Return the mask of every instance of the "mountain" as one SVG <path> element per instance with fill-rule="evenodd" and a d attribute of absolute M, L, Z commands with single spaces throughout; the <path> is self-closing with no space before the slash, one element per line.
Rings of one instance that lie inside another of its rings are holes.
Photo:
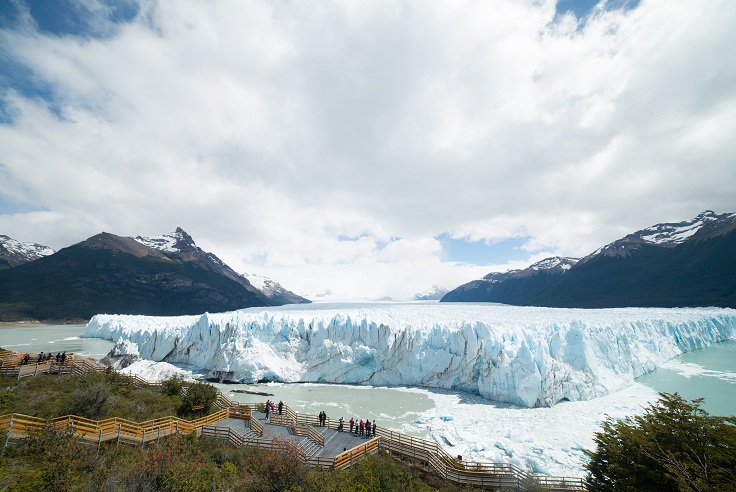
<path fill-rule="evenodd" d="M 522 270 L 513 270 L 503 273 L 489 273 L 481 279 L 464 284 L 449 292 L 441 298 L 441 302 L 493 302 L 509 304 L 525 305 L 533 301 L 537 295 L 544 292 L 559 279 L 561 275 L 568 271 L 577 263 L 579 259 L 562 257 L 552 257 L 540 261 Z"/>
<path fill-rule="evenodd" d="M 129 238 L 103 232 L 86 240 L 34 261 L 0 271 L 0 321 L 30 320 L 85 321 L 99 313 L 111 313 L 157 315 L 181 315 L 228 311 L 249 307 L 282 304 L 265 295 L 214 255 L 201 250 L 186 232 L 179 228 L 173 233 L 152 238 Z"/>
<path fill-rule="evenodd" d="M 578 261 L 558 271 L 534 268 L 538 263 L 524 270 L 490 274 L 481 279 L 460 286 L 443 297 L 442 302 L 497 302 L 516 305 L 598 308 L 615 307 L 684 307 L 705 306 L 736 307 L 736 213 L 716 214 L 712 211 L 706 211 L 689 221 L 658 224 L 630 234 L 599 249 Z M 556 262 L 553 258 L 544 261 Z"/>
<path fill-rule="evenodd" d="M 418 293 L 414 295 L 413 299 L 419 301 L 440 300 L 446 293 L 447 295 L 448 290 L 439 286 L 435 285 L 432 289 L 426 292 Z"/>
<path fill-rule="evenodd" d="M 46 246 L 33 243 L 20 242 L 4 235 L 0 235 L 0 270 L 17 266 L 53 254 L 54 250 Z"/>
<path fill-rule="evenodd" d="M 245 273 L 242 275 L 254 286 L 275 303 L 280 304 L 292 304 L 309 303 L 312 302 L 286 289 L 278 283 L 267 277 L 255 274 Z"/>

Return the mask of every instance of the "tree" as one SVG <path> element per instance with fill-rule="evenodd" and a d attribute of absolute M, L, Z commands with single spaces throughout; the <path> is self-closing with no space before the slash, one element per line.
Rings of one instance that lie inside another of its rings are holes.
<path fill-rule="evenodd" d="M 603 430 L 595 435 L 597 450 L 585 452 L 589 455 L 587 486 L 589 491 L 678 491 L 717 492 L 736 491 L 736 417 L 713 417 L 701 409 L 702 399 L 697 399 L 689 403 L 677 394 L 661 393 L 660 400 L 648 407 L 643 415 L 616 421 L 608 416 L 603 425 Z"/>
<path fill-rule="evenodd" d="M 182 399 L 182 403 L 177 413 L 181 416 L 188 416 L 194 413 L 194 408 L 201 406 L 201 413 L 208 414 L 217 398 L 217 389 L 213 386 L 209 384 L 200 382 L 195 382 L 189 386 L 185 394 Z"/>

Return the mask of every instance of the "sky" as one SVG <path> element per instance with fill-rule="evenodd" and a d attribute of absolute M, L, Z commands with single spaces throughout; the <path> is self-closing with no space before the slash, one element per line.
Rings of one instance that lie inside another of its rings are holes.
<path fill-rule="evenodd" d="M 88 0 L 28 1 L 0 1 L 0 234 L 60 249 L 104 231 L 124 236 L 155 236 L 183 227 L 197 243 L 239 271 L 268 276 L 291 290 L 312 299 L 407 299 L 434 286 L 452 288 L 491 272 L 523 267 L 552 255 L 580 257 L 631 232 L 657 223 L 687 220 L 706 210 L 736 212 L 736 4 L 733 0 L 560 0 L 424 1 Z"/>

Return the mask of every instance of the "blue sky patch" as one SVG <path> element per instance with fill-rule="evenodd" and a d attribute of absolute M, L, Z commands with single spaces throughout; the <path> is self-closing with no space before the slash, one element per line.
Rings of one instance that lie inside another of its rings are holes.
<path fill-rule="evenodd" d="M 102 0 L 98 8 L 91 10 L 87 3 L 77 0 L 27 0 L 20 2 L 14 2 L 3 0 L 0 4 L 0 25 L 4 27 L 14 27 L 25 14 L 24 7 L 33 19 L 40 33 L 61 36 L 102 37 L 109 35 L 109 24 L 116 24 L 129 22 L 139 13 L 139 7 L 136 2 L 127 0 Z M 107 21 L 107 26 L 101 27 L 101 20 Z"/>
<path fill-rule="evenodd" d="M 619 9 L 630 10 L 636 8 L 639 4 L 640 0 L 565 0 L 558 0 L 557 5 L 557 14 L 561 15 L 570 12 L 574 13 L 578 19 L 583 19 L 600 3 L 605 3 L 605 10 L 615 10 Z"/>
<path fill-rule="evenodd" d="M 513 238 L 490 244 L 483 241 L 470 241 L 466 239 L 455 239 L 446 233 L 435 238 L 442 243 L 442 259 L 447 261 L 481 265 L 504 263 L 510 261 L 521 261 L 529 258 L 531 252 L 520 249 L 529 238 Z"/>

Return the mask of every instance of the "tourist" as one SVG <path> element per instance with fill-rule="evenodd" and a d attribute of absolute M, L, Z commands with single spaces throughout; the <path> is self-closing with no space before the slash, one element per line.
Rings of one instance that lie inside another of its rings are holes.
<path fill-rule="evenodd" d="M 343 425 L 344 421 L 343 417 L 340 417 L 339 422 L 338 428 L 338 432 L 343 432 Z"/>
<path fill-rule="evenodd" d="M 44 361 L 44 352 L 42 352 L 38 355 L 37 359 L 37 363 L 40 363 Z"/>
<path fill-rule="evenodd" d="M 376 424 L 375 420 L 373 420 L 372 427 L 373 436 L 375 437 L 376 435 Z"/>
<path fill-rule="evenodd" d="M 351 432 L 352 434 L 355 423 L 354 418 L 351 418 L 349 422 L 350 426 L 350 434 Z"/>
<path fill-rule="evenodd" d="M 361 420 L 359 424 L 360 430 L 360 435 L 363 436 L 364 434 L 365 425 L 363 421 Z"/>
<path fill-rule="evenodd" d="M 66 352 L 64 351 L 61 356 L 61 364 L 64 365 L 65 365 L 66 357 Z"/>
<path fill-rule="evenodd" d="M 271 401 L 267 400 L 265 406 L 265 417 L 267 421 L 269 418 L 270 402 Z"/>
<path fill-rule="evenodd" d="M 366 419 L 365 427 L 366 433 L 366 437 L 370 437 L 371 429 L 371 425 L 370 420 Z"/>
<path fill-rule="evenodd" d="M 278 407 L 279 415 L 282 415 L 283 413 L 283 401 L 280 400 Z"/>

